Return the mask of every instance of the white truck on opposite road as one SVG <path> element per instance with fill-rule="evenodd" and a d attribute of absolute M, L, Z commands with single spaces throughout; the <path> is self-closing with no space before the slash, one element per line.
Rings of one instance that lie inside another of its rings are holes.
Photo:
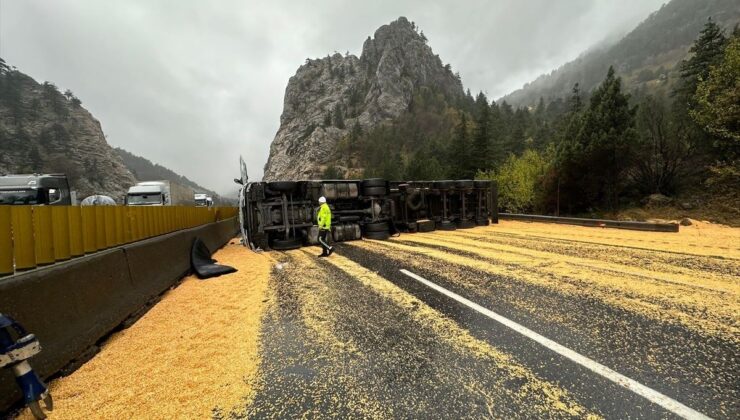
<path fill-rule="evenodd" d="M 213 206 L 213 201 L 212 197 L 207 195 L 208 194 L 200 193 L 195 193 L 194 196 L 195 205 L 201 207 L 209 207 Z"/>
<path fill-rule="evenodd" d="M 162 206 L 185 205 L 194 205 L 193 192 L 191 188 L 166 180 L 150 181 L 140 182 L 129 188 L 126 198 L 126 204 L 130 206 Z"/>

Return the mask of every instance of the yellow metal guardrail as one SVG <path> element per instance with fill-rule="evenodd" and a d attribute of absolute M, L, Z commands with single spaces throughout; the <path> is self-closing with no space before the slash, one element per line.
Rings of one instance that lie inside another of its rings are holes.
<path fill-rule="evenodd" d="M 161 207 L 95 206 L 86 207 L 72 206 L 0 206 L 0 276 L 9 275 L 21 271 L 93 253 L 102 250 L 172 232 L 232 218 L 237 215 L 237 207 L 198 207 L 170 206 Z"/>

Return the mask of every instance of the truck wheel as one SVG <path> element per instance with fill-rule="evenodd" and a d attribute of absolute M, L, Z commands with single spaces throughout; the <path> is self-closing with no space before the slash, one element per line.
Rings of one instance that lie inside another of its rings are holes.
<path fill-rule="evenodd" d="M 446 220 L 444 220 L 436 224 L 436 228 L 439 230 L 448 230 L 446 231 L 456 230 L 456 226 L 452 221 Z"/>
<path fill-rule="evenodd" d="M 361 182 L 363 188 L 372 187 L 386 187 L 386 180 L 381 178 L 369 178 L 371 179 L 366 179 Z"/>
<path fill-rule="evenodd" d="M 386 187 L 384 186 L 375 186 L 373 187 L 364 187 L 362 191 L 364 196 L 382 196 L 386 195 L 387 191 Z"/>
<path fill-rule="evenodd" d="M 364 238 L 368 239 L 377 240 L 386 240 L 390 237 L 390 233 L 387 231 L 383 231 L 385 232 L 366 232 L 364 236 Z"/>
<path fill-rule="evenodd" d="M 389 231 L 389 226 L 387 222 L 380 222 L 376 223 L 373 223 L 365 224 L 365 232 L 385 232 Z"/>
<path fill-rule="evenodd" d="M 470 220 L 466 220 L 464 221 L 459 221 L 457 224 L 457 228 L 462 229 L 468 229 L 472 228 L 476 226 L 476 224 L 474 221 Z"/>
<path fill-rule="evenodd" d="M 289 239 L 276 239 L 272 241 L 271 246 L 272 249 L 281 251 L 286 250 L 299 249 L 302 245 L 302 240 L 299 238 L 291 238 Z"/>
<path fill-rule="evenodd" d="M 419 190 L 415 190 L 410 194 L 408 196 L 406 202 L 408 208 L 413 211 L 418 211 L 422 206 L 424 202 L 422 194 Z"/>
<path fill-rule="evenodd" d="M 417 224 L 417 228 L 418 232 L 430 232 L 435 230 L 435 222 L 434 222 L 430 220 L 420 220 L 415 224 Z"/>
<path fill-rule="evenodd" d="M 291 192 L 296 189 L 297 183 L 293 181 L 277 181 L 275 182 L 269 182 L 267 186 L 272 190 L 278 192 Z"/>

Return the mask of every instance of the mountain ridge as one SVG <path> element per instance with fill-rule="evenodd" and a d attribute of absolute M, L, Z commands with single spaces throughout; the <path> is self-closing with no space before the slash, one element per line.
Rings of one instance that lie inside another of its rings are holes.
<path fill-rule="evenodd" d="M 534 106 L 541 97 L 547 102 L 560 98 L 568 97 L 575 83 L 579 84 L 581 91 L 588 92 L 598 85 L 611 65 L 625 81 L 625 86 L 631 90 L 646 88 L 653 89 L 673 82 L 678 76 L 676 66 L 685 58 L 692 43 L 703 26 L 710 18 L 728 30 L 740 21 L 740 10 L 734 0 L 709 0 L 702 2 L 690 0 L 672 0 L 653 13 L 615 43 L 594 49 L 590 48 L 574 59 L 526 84 L 521 88 L 499 98 L 499 102 L 505 101 L 512 106 Z"/>
<path fill-rule="evenodd" d="M 113 150 L 121 159 L 124 164 L 135 177 L 138 181 L 159 180 L 167 180 L 181 184 L 192 188 L 197 193 L 205 193 L 215 197 L 219 196 L 217 193 L 198 184 L 185 176 L 181 175 L 162 165 L 155 163 L 144 157 L 136 155 L 116 146 Z"/>

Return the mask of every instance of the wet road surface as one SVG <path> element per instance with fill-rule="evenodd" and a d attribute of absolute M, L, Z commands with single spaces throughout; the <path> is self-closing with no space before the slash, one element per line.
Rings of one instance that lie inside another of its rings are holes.
<path fill-rule="evenodd" d="M 698 223 L 677 233 L 634 232 L 508 221 L 491 227 L 404 235 L 387 241 L 358 241 L 336 244 L 334 256 L 319 260 L 317 247 L 285 252 L 253 253 L 234 241 L 214 257 L 240 271 L 205 282 L 189 276 L 131 327 L 115 334 L 102 345 L 101 352 L 71 375 L 50 381 L 56 407 L 49 418 L 440 418 L 677 418 L 682 407 L 666 407 L 672 400 L 694 410 L 685 417 L 740 418 L 740 230 Z M 618 373 L 650 389 L 639 394 L 594 371 L 595 362 Z M 585 357 L 576 362 L 557 344 Z M 538 334 L 557 343 L 548 343 L 532 334 Z M 402 268 L 424 280 L 403 274 Z M 18 417 L 31 418 L 26 410 Z"/>
<path fill-rule="evenodd" d="M 404 268 L 561 344 L 709 417 L 735 419 L 740 411 L 740 384 L 738 380 L 738 284 L 740 261 L 733 256 L 737 246 L 729 243 L 730 254 L 714 255 L 706 249 L 696 254 L 677 253 L 669 245 L 651 250 L 633 240 L 620 243 L 615 232 L 605 239 L 570 240 L 566 237 L 496 231 L 496 226 L 463 231 L 408 235 L 388 241 L 358 241 L 336 245 L 336 253 L 328 259 L 317 259 L 313 248 L 270 254 L 281 262 L 274 267 L 269 282 L 270 303 L 263 318 L 261 336 L 261 373 L 255 396 L 244 415 L 248 417 L 499 418 L 677 418 L 675 414 L 401 273 Z"/>

